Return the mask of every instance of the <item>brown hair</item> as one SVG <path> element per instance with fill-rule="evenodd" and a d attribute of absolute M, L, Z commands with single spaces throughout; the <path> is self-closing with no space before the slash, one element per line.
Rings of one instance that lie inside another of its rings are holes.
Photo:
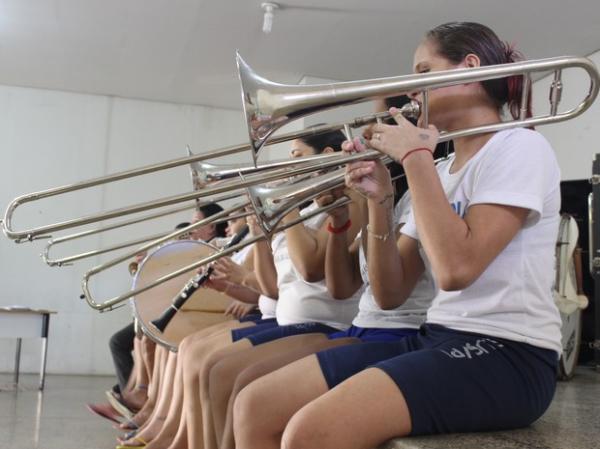
<path fill-rule="evenodd" d="M 451 22 L 436 27 L 428 32 L 426 37 L 436 44 L 439 55 L 444 57 L 454 64 L 460 64 L 468 54 L 474 54 L 478 56 L 482 66 L 502 64 L 516 62 L 523 59 L 523 55 L 519 51 L 515 50 L 513 45 L 501 41 L 491 29 L 481 24 L 472 22 Z M 518 75 L 509 77 L 483 81 L 482 86 L 499 110 L 506 104 L 511 114 L 515 119 L 519 117 L 520 105 L 523 88 L 523 77 Z M 531 117 L 531 94 L 527 107 L 527 117 Z"/>

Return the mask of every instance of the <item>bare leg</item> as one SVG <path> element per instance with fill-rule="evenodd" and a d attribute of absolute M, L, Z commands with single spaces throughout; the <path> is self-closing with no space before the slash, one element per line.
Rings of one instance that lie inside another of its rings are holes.
<path fill-rule="evenodd" d="M 160 390 L 160 395 L 158 399 L 151 418 L 146 423 L 137 433 L 135 437 L 147 442 L 151 441 L 158 435 L 164 424 L 172 401 L 176 367 L 177 363 L 177 353 L 168 352 L 166 364 L 163 375 L 162 386 Z M 125 444 L 133 444 L 133 441 L 126 441 Z"/>
<path fill-rule="evenodd" d="M 163 369 L 163 360 L 166 360 L 167 354 L 168 351 L 164 348 L 156 345 L 154 345 L 154 351 L 155 355 L 153 356 L 151 365 L 152 367 L 151 382 L 148 391 L 148 399 L 140 411 L 139 410 L 131 420 L 139 426 L 142 426 L 150 417 L 158 399 Z M 152 344 L 147 347 L 150 348 Z"/>
<path fill-rule="evenodd" d="M 200 379 L 208 376 L 208 372 L 204 369 L 204 363 L 207 357 L 217 350 L 231 345 L 240 348 L 250 346 L 249 341 L 243 341 L 232 344 L 231 332 L 228 330 L 223 332 L 213 335 L 200 341 L 187 352 L 184 357 L 184 409 L 187 419 L 188 447 L 193 448 L 202 448 L 204 439 L 203 428 L 203 411 L 201 407 L 201 386 Z"/>
<path fill-rule="evenodd" d="M 241 363 L 238 356 L 224 358 L 211 369 L 210 376 L 210 393 L 216 433 L 220 449 L 235 449 L 235 444 L 233 434 L 233 404 L 236 396 L 242 389 L 256 379 L 302 358 L 322 350 L 334 347 L 357 343 L 357 339 L 349 338 L 330 340 L 323 334 L 311 334 L 281 339 L 285 340 L 294 339 L 297 341 L 283 352 L 275 355 L 271 354 L 279 348 L 267 348 L 270 344 L 261 345 L 243 354 L 244 356 L 249 352 L 256 352 L 255 357 L 261 360 L 246 367 L 246 363 Z"/>
<path fill-rule="evenodd" d="M 376 368 L 370 368 L 351 377 L 320 397 L 307 404 L 294 415 L 283 432 L 281 447 L 288 449 L 336 449 L 342 447 L 346 449 L 370 449 L 378 446 L 391 438 L 409 435 L 412 427 L 410 414 L 403 394 L 394 381 L 383 371 Z M 250 447 L 239 445 L 240 449 L 247 449 Z M 345 419 L 339 419 L 341 415 Z"/>
<path fill-rule="evenodd" d="M 237 449 L 290 449 L 311 448 L 328 449 L 333 448 L 370 449 L 392 437 L 410 433 L 410 419 L 404 397 L 396 385 L 384 372 L 377 369 L 368 369 L 352 377 L 329 392 L 328 387 L 315 355 L 311 355 L 256 380 L 240 392 L 234 406 L 234 426 Z"/>
<path fill-rule="evenodd" d="M 178 355 L 172 380 L 172 393 L 169 399 L 168 409 L 163 408 L 165 404 L 159 404 L 156 409 L 161 411 L 152 415 L 150 427 L 144 426 L 145 433 L 140 435 L 146 440 L 151 439 L 149 449 L 155 448 L 178 447 L 185 448 L 187 444 L 187 436 L 186 427 L 181 425 L 187 421 L 182 413 L 184 401 L 184 365 L 185 355 L 189 352 L 191 347 L 201 342 L 210 336 L 238 327 L 247 327 L 255 324 L 253 323 L 244 324 L 231 320 L 201 330 L 183 339 L 178 348 Z M 154 427 L 156 423 L 161 424 L 157 432 Z M 147 433 L 152 430 L 152 437 Z"/>
<path fill-rule="evenodd" d="M 133 410 L 137 410 L 141 409 L 147 399 L 147 395 L 148 379 L 142 355 L 141 339 L 135 337 L 133 354 L 134 362 L 134 370 L 128 384 L 128 387 L 122 394 L 123 399 L 128 406 Z"/>

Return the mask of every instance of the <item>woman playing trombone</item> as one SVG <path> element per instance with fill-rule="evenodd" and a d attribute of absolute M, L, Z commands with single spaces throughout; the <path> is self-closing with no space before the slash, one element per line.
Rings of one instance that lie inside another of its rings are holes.
<path fill-rule="evenodd" d="M 366 133 L 367 145 L 391 156 L 405 167 L 414 208 L 397 245 L 389 236 L 393 229 L 391 200 L 392 192 L 388 173 L 380 162 L 366 161 L 348 165 L 346 183 L 368 197 L 369 223 L 368 270 L 374 296 L 383 309 L 403 304 L 425 263 L 429 264 L 440 289 L 418 334 L 395 343 L 369 343 L 353 346 L 359 366 L 348 370 L 347 356 L 308 357 L 260 379 L 241 392 L 236 403 L 234 422 L 237 448 L 370 448 L 396 436 L 505 429 L 529 425 L 546 410 L 554 394 L 556 365 L 560 349 L 560 318 L 551 296 L 554 247 L 558 223 L 560 173 L 553 151 L 542 135 L 524 128 L 455 139 L 455 156 L 435 168 L 432 153 L 438 138 L 437 129 L 453 130 L 499 122 L 503 106 L 517 114 L 522 86 L 520 77 L 443 87 L 429 92 L 430 128 L 414 127 L 392 109 L 398 125 L 375 125 Z M 414 53 L 414 69 L 418 73 L 514 62 L 517 54 L 486 27 L 475 23 L 447 23 L 430 31 Z M 364 151 L 364 145 L 357 139 L 344 145 L 346 151 Z"/>

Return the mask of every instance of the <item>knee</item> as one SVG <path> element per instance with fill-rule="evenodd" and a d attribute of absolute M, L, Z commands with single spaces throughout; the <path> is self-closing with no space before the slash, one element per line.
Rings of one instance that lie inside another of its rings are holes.
<path fill-rule="evenodd" d="M 259 417 L 261 409 L 261 401 L 260 396 L 250 385 L 241 391 L 237 396 L 234 402 L 233 411 L 233 424 L 236 443 L 240 447 L 251 447 L 251 445 L 261 433 L 260 424 L 261 420 Z"/>
<path fill-rule="evenodd" d="M 213 365 L 210 369 L 208 377 L 209 393 L 211 399 L 219 400 L 224 398 L 224 395 L 228 397 L 231 390 L 231 382 L 227 380 L 231 378 L 231 369 L 225 361 L 219 361 Z"/>
<path fill-rule="evenodd" d="M 202 394 L 207 395 L 209 390 L 210 380 L 210 374 L 213 368 L 217 365 L 220 360 L 221 359 L 213 354 L 211 354 L 204 360 L 200 368 L 200 381 L 202 389 Z M 220 381 L 216 380 L 217 384 Z"/>
<path fill-rule="evenodd" d="M 332 447 L 328 442 L 327 432 L 319 431 L 318 426 L 303 409 L 298 412 L 294 415 L 287 425 L 283 433 L 281 443 L 281 449 L 313 449 L 317 447 L 320 449 L 326 449 L 335 448 L 335 440 Z"/>
<path fill-rule="evenodd" d="M 234 396 L 238 394 L 248 385 L 252 382 L 260 377 L 265 374 L 262 370 L 256 369 L 258 368 L 254 365 L 246 368 L 237 375 L 234 382 L 232 389 L 232 393 Z"/>

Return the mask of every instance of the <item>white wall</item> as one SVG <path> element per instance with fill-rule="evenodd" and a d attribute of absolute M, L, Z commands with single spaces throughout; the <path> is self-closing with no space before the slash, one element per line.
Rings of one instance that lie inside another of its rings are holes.
<path fill-rule="evenodd" d="M 4 207 L 17 195 L 185 155 L 185 147 L 188 143 L 196 152 L 248 141 L 241 111 L 237 111 L 32 89 L 0 86 L 0 208 Z M 17 245 L 2 237 L 0 241 L 0 305 L 20 304 L 38 308 L 47 308 L 59 312 L 51 318 L 48 366 L 49 373 L 107 374 L 113 372 L 107 344 L 110 335 L 129 321 L 130 313 L 127 307 L 105 314 L 95 312 L 79 299 L 82 273 L 101 259 L 96 258 L 73 267 L 49 268 L 37 257 L 44 245 L 40 242 Z M 148 200 L 161 195 L 171 195 L 188 191 L 191 187 L 187 166 L 145 178 L 142 182 L 124 182 L 108 187 L 91 189 L 85 194 L 71 194 L 60 199 L 48 199 L 34 205 L 26 205 L 17 211 L 14 224 L 16 228 L 79 216 L 86 213 L 123 206 L 133 201 Z M 171 229 L 175 223 L 189 219 L 186 213 L 134 230 L 114 232 L 112 236 L 89 238 L 86 248 L 93 249 L 102 243 L 121 241 L 135 233 L 158 232 Z M 98 298 L 119 293 L 131 283 L 124 266 L 117 272 L 111 272 L 96 283 Z M 24 341 L 22 355 L 22 370 L 35 372 L 39 365 L 39 340 Z M 13 366 L 14 341 L 0 340 L 0 371 L 11 371 Z M 231 159 L 247 162 L 251 160 L 248 153 Z"/>
<path fill-rule="evenodd" d="M 556 151 L 559 164 L 561 168 L 563 180 L 586 179 L 591 176 L 592 161 L 595 153 L 600 153 L 598 134 L 600 122 L 600 100 L 596 100 L 590 109 L 577 118 L 565 122 L 547 126 L 541 126 L 537 129 L 545 135 Z M 589 86 L 588 78 L 583 70 L 567 70 L 562 73 L 564 86 L 561 103 L 559 110 L 563 111 L 578 104 L 588 90 Z M 535 113 L 542 113 L 549 110 L 548 103 L 549 86 L 554 76 L 550 75 L 534 84 L 533 108 Z M 600 68 L 600 51 L 589 56 Z"/>

